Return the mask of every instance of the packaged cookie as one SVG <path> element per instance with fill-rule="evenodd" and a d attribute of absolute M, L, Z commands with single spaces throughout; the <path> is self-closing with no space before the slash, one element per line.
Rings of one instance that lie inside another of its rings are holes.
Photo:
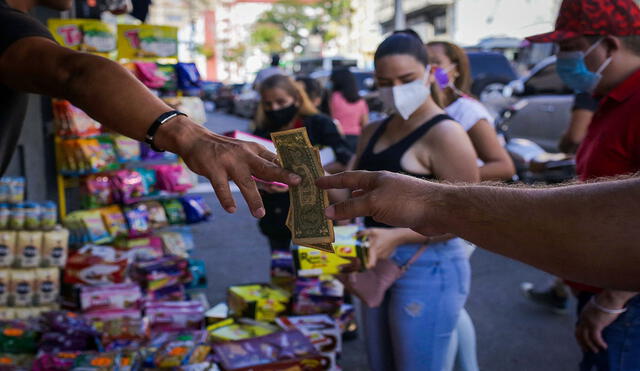
<path fill-rule="evenodd" d="M 0 307 L 2 307 L 8 305 L 9 289 L 9 270 L 7 269 L 0 269 Z"/>
<path fill-rule="evenodd" d="M 58 298 L 60 289 L 60 273 L 58 267 L 53 267 L 49 268 L 39 268 L 35 270 L 36 278 L 36 301 L 39 305 L 43 305 L 55 303 Z"/>
<path fill-rule="evenodd" d="M 64 267 L 67 259 L 68 250 L 69 230 L 62 228 L 43 233 L 42 260 L 42 265 L 45 266 Z"/>
<path fill-rule="evenodd" d="M 10 293 L 14 306 L 32 306 L 35 289 L 35 271 L 31 269 L 16 269 L 10 271 Z"/>
<path fill-rule="evenodd" d="M 10 208 L 8 204 L 4 203 L 0 203 L 0 230 L 3 229 L 7 229 L 9 226 L 10 212 Z"/>
<path fill-rule="evenodd" d="M 15 231 L 0 231 L 0 267 L 8 267 L 12 265 L 14 261 L 15 257 L 16 247 L 16 235 L 17 235 Z"/>
<path fill-rule="evenodd" d="M 43 237 L 43 233 L 39 231 L 20 231 L 17 236 L 16 253 L 15 261 L 17 266 L 23 268 L 27 268 L 36 267 L 40 265 Z"/>

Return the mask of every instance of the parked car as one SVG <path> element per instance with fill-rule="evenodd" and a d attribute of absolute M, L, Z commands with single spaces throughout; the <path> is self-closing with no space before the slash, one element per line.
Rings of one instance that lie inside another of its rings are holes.
<path fill-rule="evenodd" d="M 528 139 L 536 143 L 549 152 L 556 152 L 558 142 L 569 125 L 574 96 L 571 90 L 562 81 L 556 72 L 556 56 L 550 56 L 538 63 L 527 76 L 513 81 L 507 85 L 503 91 L 503 95 L 508 99 L 506 104 L 511 104 L 520 100 L 526 100 L 527 104 L 510 118 L 509 129 L 509 136 Z"/>
<path fill-rule="evenodd" d="M 483 102 L 489 101 L 498 96 L 502 96 L 502 89 L 510 82 L 517 79 L 518 75 L 509 61 L 503 54 L 492 52 L 467 52 L 469 58 L 473 82 L 471 88 L 471 93 L 477 97 Z"/>
<path fill-rule="evenodd" d="M 259 102 L 260 98 L 259 93 L 254 90 L 253 89 L 251 84 L 244 84 L 240 90 L 239 94 L 236 95 L 234 101 L 234 114 L 242 117 L 249 118 L 254 118 Z"/>
<path fill-rule="evenodd" d="M 244 84 L 232 84 L 230 85 L 224 85 L 219 88 L 214 101 L 215 105 L 218 110 L 223 110 L 228 113 L 233 113 L 234 111 L 235 98 L 240 92 Z"/>

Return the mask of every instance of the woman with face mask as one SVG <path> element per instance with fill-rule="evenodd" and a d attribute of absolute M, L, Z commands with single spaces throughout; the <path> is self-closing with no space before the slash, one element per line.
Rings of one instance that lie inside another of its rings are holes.
<path fill-rule="evenodd" d="M 468 58 L 464 50 L 455 44 L 443 41 L 427 43 L 427 50 L 434 70 L 436 81 L 443 91 L 445 111 L 465 128 L 481 161 L 480 174 L 481 180 L 511 180 L 515 173 L 515 167 L 510 157 L 498 140 L 494 125 L 493 118 L 484 106 L 469 94 L 471 83 L 471 72 Z"/>
<path fill-rule="evenodd" d="M 470 277 L 469 262 L 461 239 L 450 236 L 427 238 L 409 229 L 394 228 L 365 217 L 366 230 L 361 233 L 369 239 L 369 267 L 374 266 L 379 260 L 388 258 L 399 265 L 404 265 L 415 256 L 412 266 L 389 288 L 380 307 L 364 309 L 364 323 L 369 365 L 374 371 L 440 371 L 443 367 L 452 332 L 469 291 Z M 418 36 L 398 33 L 390 36 L 380 44 L 374 56 L 375 76 L 383 103 L 395 113 L 383 121 L 370 124 L 364 128 L 358 142 L 357 153 L 351 166 L 355 169 L 375 171 L 384 170 L 408 174 L 420 178 L 456 182 L 477 182 L 479 178 L 475 152 L 468 137 L 460 125 L 450 118 L 438 104 L 438 88 L 433 83 L 433 70 L 429 65 L 426 50 Z M 426 250 L 419 249 L 426 244 Z"/>
<path fill-rule="evenodd" d="M 352 152 L 330 117 L 318 113 L 317 109 L 310 101 L 303 88 L 290 77 L 283 75 L 275 75 L 264 80 L 260 85 L 259 91 L 261 98 L 256 117 L 254 134 L 270 140 L 270 134 L 279 131 L 302 127 L 306 127 L 309 138 L 313 145 L 331 147 L 337 160 L 324 166 L 328 172 L 341 172 L 352 157 Z M 289 251 L 290 239 L 290 232 L 285 223 L 289 208 L 289 200 L 288 189 L 282 186 L 258 182 L 266 213 L 258 223 L 263 234 L 268 237 L 271 249 Z"/>

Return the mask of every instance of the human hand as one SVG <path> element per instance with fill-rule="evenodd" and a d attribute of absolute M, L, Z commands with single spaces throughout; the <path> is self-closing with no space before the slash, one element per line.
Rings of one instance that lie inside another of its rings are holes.
<path fill-rule="evenodd" d="M 281 193 L 288 192 L 289 188 L 286 186 L 270 183 L 268 183 L 262 182 L 258 180 L 257 183 L 258 189 L 270 194 L 277 193 Z"/>
<path fill-rule="evenodd" d="M 370 216 L 376 221 L 398 227 L 408 227 L 421 234 L 430 236 L 439 235 L 447 232 L 446 228 L 438 225 L 442 215 L 438 216 L 437 208 L 440 204 L 441 194 L 444 190 L 444 186 L 403 175 L 387 172 L 349 171 L 338 174 L 319 178 L 316 183 L 321 189 L 351 189 L 353 198 L 332 205 L 324 211 L 329 218 L 338 220 L 345 219 L 351 219 L 358 216 Z"/>
<path fill-rule="evenodd" d="M 359 232 L 357 237 L 367 238 L 369 245 L 367 268 L 369 269 L 374 267 L 379 259 L 385 259 L 392 255 L 398 245 L 400 244 L 396 233 L 393 228 L 370 228 Z"/>
<path fill-rule="evenodd" d="M 253 176 L 266 181 L 274 181 L 296 186 L 302 180 L 299 176 L 284 169 L 276 164 L 277 156 L 267 150 L 260 144 L 239 140 L 215 134 L 197 124 L 188 122 L 170 122 L 159 129 L 156 139 L 158 147 L 169 150 L 179 155 L 192 171 L 209 179 L 222 206 L 227 212 L 232 213 L 236 211 L 236 204 L 231 193 L 228 181 L 233 180 L 240 190 L 253 216 L 259 218 L 265 216 L 265 210 Z"/>
<path fill-rule="evenodd" d="M 578 343 L 583 350 L 595 353 L 607 349 L 607 345 L 602 336 L 603 330 L 617 319 L 620 314 L 610 314 L 600 310 L 591 304 L 587 304 L 580 315 L 578 323 L 575 330 L 575 336 Z"/>

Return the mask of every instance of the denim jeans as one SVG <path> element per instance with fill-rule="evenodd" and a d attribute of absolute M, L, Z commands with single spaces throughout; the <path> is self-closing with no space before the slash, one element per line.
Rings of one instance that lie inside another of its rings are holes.
<path fill-rule="evenodd" d="M 456 328 L 453 332 L 447 355 L 444 371 L 453 371 L 455 366 L 459 371 L 478 371 L 479 369 L 477 358 L 476 341 L 475 327 L 472 320 L 467 311 L 463 308 L 460 312 Z"/>
<path fill-rule="evenodd" d="M 607 350 L 598 353 L 584 352 L 582 360 L 579 367 L 579 371 L 589 371 L 593 370 L 602 371 L 640 371 L 640 295 L 631 299 L 627 304 L 627 311 L 619 316 L 614 322 L 604 329 L 603 334 L 603 338 L 608 346 Z M 594 294 L 583 292 L 578 295 L 578 315 Z"/>
<path fill-rule="evenodd" d="M 463 307 L 469 292 L 470 278 L 469 262 L 463 246 L 463 241 L 457 238 L 444 242 L 430 245 L 423 254 L 387 292 L 384 301 L 379 308 L 364 308 L 364 324 L 369 363 L 373 371 L 441 371 L 444 364 L 452 333 L 458 320 L 459 312 Z M 391 258 L 399 264 L 403 264 L 409 260 L 419 246 L 415 245 L 404 245 L 398 247 Z"/>

